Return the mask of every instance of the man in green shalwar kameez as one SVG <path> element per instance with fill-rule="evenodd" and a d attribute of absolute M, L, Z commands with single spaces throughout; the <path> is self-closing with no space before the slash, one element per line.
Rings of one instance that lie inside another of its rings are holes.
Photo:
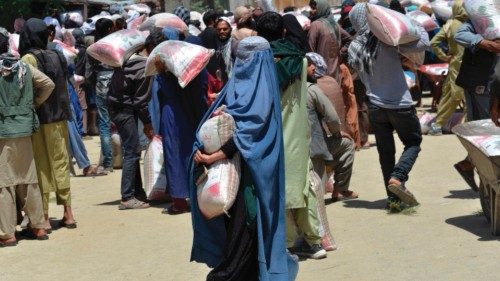
<path fill-rule="evenodd" d="M 455 41 L 455 34 L 463 22 L 467 21 L 468 17 L 467 13 L 462 5 L 462 1 L 456 1 L 452 7 L 453 14 L 452 18 L 444 25 L 431 41 L 431 45 L 434 52 L 440 60 L 449 62 L 449 68 L 447 77 L 444 83 L 442 97 L 438 107 L 436 122 L 431 124 L 431 130 L 427 133 L 430 135 L 442 135 L 442 127 L 446 124 L 457 108 L 464 99 L 464 90 L 455 84 L 460 68 L 464 51 L 464 48 Z M 448 54 L 445 53 L 441 47 L 442 42 L 448 46 Z"/>
<path fill-rule="evenodd" d="M 308 211 L 308 206 L 316 209 L 317 199 L 309 181 L 309 149 L 311 137 L 307 109 L 307 60 L 303 51 L 299 49 L 289 41 L 283 39 L 284 29 L 282 17 L 278 14 L 273 12 L 267 12 L 260 17 L 257 28 L 258 35 L 263 37 L 271 42 L 271 48 L 275 58 L 278 81 L 281 89 L 281 105 L 285 161 L 285 173 L 287 221 L 287 245 L 294 253 L 316 259 L 326 257 L 326 252 L 321 245 L 321 237 L 319 233 L 319 222 L 316 214 Z M 294 247 L 298 234 L 303 235 L 305 242 L 299 247 Z"/>

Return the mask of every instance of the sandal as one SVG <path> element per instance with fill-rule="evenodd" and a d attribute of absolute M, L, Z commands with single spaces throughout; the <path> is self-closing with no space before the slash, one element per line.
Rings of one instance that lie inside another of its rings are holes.
<path fill-rule="evenodd" d="M 7 247 L 12 247 L 17 246 L 18 243 L 17 240 L 12 241 L 8 242 L 2 242 L 0 239 L 0 248 Z"/>
<path fill-rule="evenodd" d="M 190 212 L 190 211 L 189 207 L 185 209 L 179 209 L 175 208 L 173 205 L 169 207 L 164 209 L 162 212 L 162 214 L 177 215 Z"/>
<path fill-rule="evenodd" d="M 336 202 L 341 201 L 355 199 L 359 198 L 359 194 L 353 191 L 348 190 L 346 191 L 338 192 L 334 190 L 332 194 L 332 202 Z"/>
<path fill-rule="evenodd" d="M 20 233 L 20 235 L 28 239 L 33 240 L 37 240 L 41 241 L 48 240 L 49 238 L 49 236 L 47 234 L 39 236 L 36 236 L 31 228 L 29 228 L 22 230 Z"/>
<path fill-rule="evenodd" d="M 76 222 L 70 223 L 69 224 L 64 221 L 64 219 L 62 219 L 59 224 L 60 227 L 64 227 L 68 229 L 76 229 L 77 227 L 77 226 Z"/>
<path fill-rule="evenodd" d="M 135 198 L 133 198 L 129 200 L 124 202 L 122 201 L 119 206 L 118 208 L 119 210 L 136 209 L 145 209 L 150 207 L 150 205 Z"/>
<path fill-rule="evenodd" d="M 83 177 L 90 177 L 103 176 L 107 175 L 107 172 L 105 172 L 103 167 L 101 166 L 97 167 L 93 166 L 89 166 L 83 170 Z"/>

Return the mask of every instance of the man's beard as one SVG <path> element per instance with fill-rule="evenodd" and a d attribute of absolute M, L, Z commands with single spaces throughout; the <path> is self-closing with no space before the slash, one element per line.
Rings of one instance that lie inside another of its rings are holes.
<path fill-rule="evenodd" d="M 307 78 L 307 82 L 314 83 L 314 84 L 317 83 L 317 79 L 315 77 L 308 75 Z"/>

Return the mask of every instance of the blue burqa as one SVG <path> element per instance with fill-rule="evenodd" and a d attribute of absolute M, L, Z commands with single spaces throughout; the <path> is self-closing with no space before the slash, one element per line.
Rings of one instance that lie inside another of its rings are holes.
<path fill-rule="evenodd" d="M 151 92 L 151 99 L 148 105 L 149 113 L 150 113 L 151 121 L 155 135 L 160 134 L 160 118 L 161 114 L 160 105 L 158 94 L 160 86 L 159 83 L 159 75 L 155 75 L 152 81 Z M 179 40 L 179 34 L 177 30 L 167 27 L 162 30 L 163 35 L 169 40 Z"/>
<path fill-rule="evenodd" d="M 236 60 L 232 76 L 204 118 L 202 122 L 210 118 L 214 110 L 222 105 L 227 105 L 226 111 L 234 118 L 236 125 L 234 141 L 246 164 L 251 173 L 257 198 L 257 218 L 259 281 L 288 281 L 288 271 L 285 238 L 285 206 L 284 161 L 281 116 L 280 94 L 273 56 L 267 41 L 260 37 L 247 37 L 239 43 Z M 191 205 L 194 234 L 193 246 L 191 260 L 205 263 L 211 267 L 216 267 L 223 257 L 223 249 L 225 242 L 226 233 L 223 216 L 208 221 L 203 218 L 199 210 L 197 200 L 197 192 L 191 176 L 191 187 L 190 191 Z M 202 149 L 201 141 L 198 137 L 194 150 Z M 194 166 L 191 166 L 191 175 L 193 175 Z"/>
<path fill-rule="evenodd" d="M 159 98 L 161 111 L 160 132 L 162 138 L 164 154 L 164 164 L 167 180 L 167 184 L 172 198 L 189 198 L 189 187 L 188 167 L 189 159 L 191 154 L 197 128 L 208 107 L 206 101 L 206 97 L 208 89 L 208 72 L 203 69 L 198 76 L 189 83 L 185 88 L 181 88 L 176 77 L 170 73 L 165 73 L 158 76 L 159 92 L 158 98 Z M 197 37 L 188 37 L 185 42 L 197 44 L 201 42 Z"/>

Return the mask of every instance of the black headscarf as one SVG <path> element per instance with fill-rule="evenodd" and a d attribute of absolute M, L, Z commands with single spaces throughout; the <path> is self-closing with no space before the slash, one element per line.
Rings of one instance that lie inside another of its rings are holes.
<path fill-rule="evenodd" d="M 305 53 L 310 52 L 310 47 L 306 35 L 297 19 L 294 15 L 289 14 L 285 14 L 283 17 L 284 26 L 286 30 L 285 39 L 293 43 L 294 45 Z"/>
<path fill-rule="evenodd" d="M 5 28 L 0 27 L 0 54 L 7 53 L 9 50 L 9 38 L 7 30 L 3 29 Z"/>
<path fill-rule="evenodd" d="M 400 0 L 392 0 L 390 3 L 389 8 L 392 10 L 399 12 L 403 14 L 406 14 L 406 12 L 404 8 L 400 2 L 398 1 Z"/>
<path fill-rule="evenodd" d="M 20 34 L 19 45 L 19 52 L 22 57 L 29 51 L 27 50 L 34 48 L 43 50 L 47 49 L 48 38 L 49 32 L 47 26 L 43 20 L 34 18 L 30 18 L 25 24 Z"/>
<path fill-rule="evenodd" d="M 72 34 L 75 39 L 75 45 L 78 47 L 85 47 L 85 35 L 84 31 L 80 28 L 75 28 L 74 30 L 73 28 Z"/>

